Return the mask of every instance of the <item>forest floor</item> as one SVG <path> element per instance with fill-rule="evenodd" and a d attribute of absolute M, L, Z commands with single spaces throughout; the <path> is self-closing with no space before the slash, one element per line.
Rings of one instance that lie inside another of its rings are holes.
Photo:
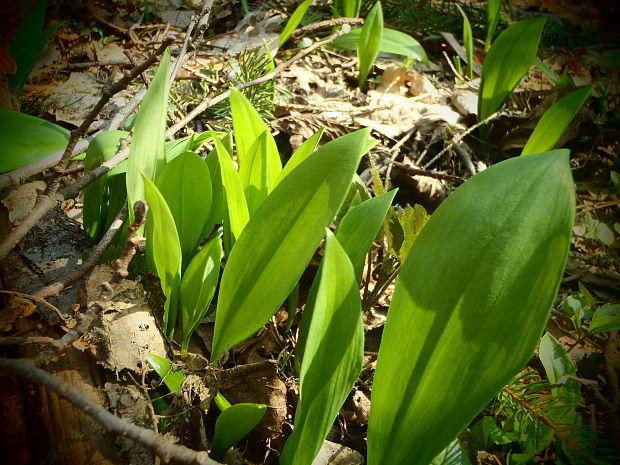
<path fill-rule="evenodd" d="M 613 29 L 605 5 L 597 7 L 569 2 L 531 2 L 523 0 L 506 4 L 503 18 L 520 19 L 541 13 L 549 18 L 538 56 L 558 77 L 571 77 L 576 86 L 595 84 L 594 92 L 562 138 L 561 146 L 569 149 L 577 193 L 577 212 L 567 267 L 547 330 L 561 344 L 575 366 L 582 398 L 576 411 L 588 446 L 566 439 L 566 431 L 539 405 L 529 404 L 522 384 L 549 381 L 536 354 L 521 374 L 527 377 L 504 389 L 522 401 L 511 404 L 501 393 L 459 437 L 461 450 L 434 463 L 613 463 L 600 457 L 620 456 L 620 340 L 617 320 L 613 329 L 595 334 L 588 330 L 594 312 L 606 304 L 620 304 L 620 94 L 619 65 L 620 35 Z M 542 113 L 569 91 L 534 66 L 494 122 L 490 142 L 481 141 L 470 128 L 476 124 L 478 76 L 471 80 L 455 71 L 452 57 L 464 54 L 459 11 L 440 2 L 384 2 L 386 24 L 413 35 L 427 51 L 429 64 L 382 53 L 365 89 L 358 88 L 356 54 L 323 46 L 279 71 L 274 79 L 246 94 L 270 124 L 284 160 L 317 130 L 324 128 L 322 143 L 367 126 L 379 142 L 361 164 L 359 174 L 370 191 L 399 189 L 395 201 L 399 208 L 421 204 L 430 215 L 459 184 L 492 165 L 519 154 Z M 262 423 L 225 457 L 226 464 L 276 463 L 291 426 L 299 393 L 294 354 L 298 321 L 321 254 L 320 250 L 300 282 L 300 300 L 291 326 L 284 308 L 254 337 L 234 348 L 220 370 L 208 366 L 215 318 L 211 312 L 192 337 L 189 359 L 181 361 L 178 344 L 165 341 L 158 330 L 163 298 L 156 278 L 134 263 L 129 279 L 114 291 L 114 307 L 103 314 L 98 324 L 66 351 L 79 351 L 79 366 L 53 369 L 65 379 L 84 378 L 75 385 L 121 418 L 173 437 L 193 450 L 208 450 L 218 410 L 211 401 L 217 385 L 231 402 L 266 403 L 269 412 Z M 80 125 L 107 85 L 155 51 L 165 37 L 172 37 L 172 56 L 178 55 L 193 11 L 174 1 L 50 2 L 47 24 L 63 21 L 35 66 L 18 105 L 22 112 L 50 120 L 70 130 Z M 238 82 L 249 82 L 271 70 L 256 50 L 277 50 L 279 35 L 296 2 L 250 2 L 250 13 L 244 14 L 238 2 L 215 2 L 207 32 L 193 47 L 170 92 L 169 126 L 179 122 L 207 96 L 214 96 Z M 362 290 L 366 340 L 362 373 L 333 427 L 318 463 L 364 463 L 373 370 L 400 261 L 391 240 L 376 241 L 369 255 Z M 109 439 L 117 451 L 105 452 L 107 445 L 64 449 L 52 438 L 72 436 L 68 432 L 48 431 L 63 424 L 57 420 L 34 426 L 35 421 L 22 415 L 35 405 L 62 416 L 49 396 L 31 385 L 11 382 L 0 394 L 4 408 L 2 427 L 8 463 L 95 463 L 95 455 L 101 463 L 158 463 L 158 458 L 127 441 Z M 81 196 L 48 215 L 3 261 L 2 288 L 34 295 L 41 287 L 59 282 L 76 268 L 94 245 L 82 228 Z M 111 278 L 110 268 L 100 267 L 52 301 L 63 317 L 43 308 L 0 313 L 4 356 L 37 357 L 32 345 L 9 345 L 8 337 L 59 337 L 78 320 L 73 311 L 92 297 L 100 283 Z M 46 173 L 37 175 L 17 194 L 2 190 L 3 236 L 17 218 L 23 218 L 51 177 Z M 175 137 L 232 126 L 228 106 L 224 101 L 177 129 Z M 181 394 L 173 397 L 145 360 L 148 353 L 159 353 L 187 376 Z M 114 116 L 149 79 L 152 69 L 109 101 L 89 130 L 91 134 Z M 276 66 L 330 32 L 329 28 L 294 37 L 275 57 Z M 302 25 L 332 18 L 330 9 L 315 1 Z M 477 32 L 484 29 L 484 3 L 472 2 L 467 10 Z M 67 186 L 83 175 L 83 161 L 73 160 L 60 181 Z M 537 395 L 550 398 L 556 385 L 547 384 Z M 476 60 L 482 63 L 484 45 L 476 44 Z M 24 391 L 18 402 L 10 389 Z M 71 417 L 66 420 L 74 428 L 81 423 Z"/>

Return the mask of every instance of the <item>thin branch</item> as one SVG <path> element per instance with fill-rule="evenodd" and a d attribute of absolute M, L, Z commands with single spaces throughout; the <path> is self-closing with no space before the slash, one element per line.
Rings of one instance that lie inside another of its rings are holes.
<path fill-rule="evenodd" d="M 0 259 L 4 258 L 17 244 L 43 217 L 48 212 L 55 207 L 59 205 L 66 199 L 76 197 L 82 189 L 83 189 L 96 179 L 112 169 L 128 157 L 129 151 L 127 144 L 128 138 L 121 143 L 121 150 L 112 158 L 98 167 L 94 170 L 88 172 L 72 185 L 66 187 L 59 192 L 46 195 L 39 196 L 35 205 L 31 211 L 19 225 L 12 229 L 0 244 Z"/>
<path fill-rule="evenodd" d="M 0 293 L 3 293 L 13 295 L 20 297 L 24 299 L 28 299 L 36 302 L 48 307 L 57 314 L 61 321 L 66 322 L 65 316 L 57 307 L 50 303 L 45 300 L 42 297 L 11 290 L 0 290 Z"/>
<path fill-rule="evenodd" d="M 415 168 L 409 165 L 397 162 L 393 162 L 394 167 L 410 175 L 415 176 L 424 176 L 446 181 L 453 182 L 457 185 L 464 183 L 466 179 L 461 177 L 437 172 L 427 170 L 423 169 Z"/>
<path fill-rule="evenodd" d="M 97 245 L 93 248 L 87 260 L 77 268 L 66 278 L 61 281 L 55 282 L 46 286 L 35 293 L 35 296 L 43 299 L 58 295 L 64 289 L 78 281 L 90 270 L 98 263 L 103 254 L 107 249 L 121 227 L 127 216 L 128 209 L 127 204 L 127 200 L 110 226 L 108 230 Z"/>
<path fill-rule="evenodd" d="M 0 345 L 11 345 L 34 344 L 48 344 L 53 343 L 56 339 L 49 337 L 22 337 L 13 336 L 9 337 L 0 337 Z"/>
<path fill-rule="evenodd" d="M 161 458 L 164 463 L 172 462 L 185 465 L 218 465 L 219 463 L 209 458 L 207 453 L 203 451 L 195 451 L 184 446 L 176 444 L 171 440 L 148 429 L 140 427 L 115 416 L 64 381 L 53 375 L 37 367 L 32 359 L 18 359 L 0 358 L 0 370 L 22 377 L 46 387 L 60 396 L 65 398 L 76 407 L 99 423 L 107 430 L 119 436 L 129 438 Z"/>
<path fill-rule="evenodd" d="M 58 173 L 62 173 L 65 169 L 72 155 L 75 146 L 80 137 L 84 136 L 91 124 L 111 97 L 117 93 L 123 90 L 138 76 L 156 62 L 158 58 L 173 41 L 167 38 L 152 55 L 143 62 L 133 68 L 120 79 L 110 86 L 103 89 L 102 96 L 86 117 L 78 128 L 71 132 L 70 140 L 60 160 L 55 169 Z"/>
<path fill-rule="evenodd" d="M 266 82 L 272 79 L 290 66 L 290 65 L 306 56 L 322 46 L 330 44 L 339 37 L 351 31 L 350 28 L 347 24 L 323 41 L 318 41 L 306 48 L 302 50 L 290 59 L 281 63 L 270 72 L 252 81 L 236 85 L 235 88 L 240 90 Z M 203 112 L 208 108 L 224 100 L 230 96 L 232 90 L 228 90 L 213 98 L 208 97 L 204 99 L 184 118 L 169 128 L 165 136 L 170 139 L 182 128 Z"/>
<path fill-rule="evenodd" d="M 292 38 L 297 38 L 302 36 L 310 32 L 313 32 L 317 30 L 330 28 L 347 24 L 351 26 L 363 25 L 364 21 L 362 18 L 336 18 L 334 19 L 326 20 L 310 24 L 302 27 L 294 31 L 291 35 Z"/>

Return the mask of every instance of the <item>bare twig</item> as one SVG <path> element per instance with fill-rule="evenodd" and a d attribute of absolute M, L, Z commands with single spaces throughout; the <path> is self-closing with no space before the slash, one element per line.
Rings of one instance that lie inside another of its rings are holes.
<path fill-rule="evenodd" d="M 12 336 L 10 337 L 0 337 L 0 345 L 11 345 L 34 344 L 49 344 L 54 342 L 55 340 L 54 338 L 46 337 L 22 337 Z"/>
<path fill-rule="evenodd" d="M 75 145 L 80 137 L 84 136 L 89 127 L 104 106 L 113 95 L 123 90 L 139 75 L 158 60 L 157 59 L 172 42 L 172 39 L 166 39 L 152 55 L 139 65 L 130 70 L 127 74 L 110 86 L 103 89 L 102 96 L 78 128 L 71 132 L 71 136 L 67 147 L 55 169 L 58 173 L 62 173 L 65 169 L 72 155 Z"/>
<path fill-rule="evenodd" d="M 3 293 L 17 296 L 22 298 L 31 300 L 46 306 L 56 313 L 58 317 L 59 317 L 61 321 L 66 322 L 65 317 L 62 313 L 57 307 L 50 303 L 45 300 L 41 297 L 36 295 L 32 295 L 16 291 L 10 290 L 0 290 L 0 293 Z"/>
<path fill-rule="evenodd" d="M 266 82 L 272 79 L 295 62 L 301 59 L 320 47 L 331 43 L 339 37 L 349 32 L 351 28 L 346 25 L 341 29 L 322 41 L 318 41 L 306 48 L 302 50 L 290 59 L 281 63 L 270 72 L 252 81 L 238 84 L 235 87 L 240 90 Z M 228 90 L 213 98 L 208 97 L 204 99 L 184 118 L 169 128 L 165 136 L 170 139 L 182 128 L 208 108 L 224 100 L 230 96 L 232 90 Z"/>
<path fill-rule="evenodd" d="M 395 162 L 393 162 L 394 167 L 410 175 L 415 176 L 424 176 L 446 181 L 453 182 L 457 185 L 464 183 L 466 179 L 461 177 L 422 169 L 415 168 L 406 164 Z"/>
<path fill-rule="evenodd" d="M 37 367 L 32 359 L 18 359 L 0 358 L 0 370 L 17 375 L 44 386 L 66 399 L 89 416 L 98 422 L 107 430 L 119 436 L 130 438 L 161 458 L 164 463 L 172 462 L 187 465 L 218 465 L 219 463 L 209 458 L 207 453 L 203 451 L 195 451 L 181 445 L 174 444 L 173 441 L 146 428 L 142 428 L 115 416 L 95 402 L 89 399 L 70 385 L 57 377 Z"/>
<path fill-rule="evenodd" d="M 35 296 L 43 299 L 58 295 L 64 289 L 78 281 L 91 269 L 96 265 L 109 246 L 116 234 L 120 229 L 127 216 L 127 200 L 104 235 L 101 240 L 92 250 L 87 261 L 77 268 L 66 278 L 62 280 L 48 285 L 36 292 Z"/>
<path fill-rule="evenodd" d="M 0 259 L 4 258 L 43 216 L 53 208 L 61 204 L 65 199 L 72 198 L 78 195 L 80 191 L 96 179 L 112 169 L 129 156 L 129 149 L 127 146 L 127 138 L 121 145 L 121 149 L 115 156 L 92 171 L 90 171 L 73 184 L 63 189 L 59 192 L 48 195 L 43 195 L 38 197 L 37 202 L 31 211 L 18 226 L 12 229 L 0 244 Z"/>
<path fill-rule="evenodd" d="M 364 21 L 362 18 L 336 18 L 334 19 L 326 20 L 306 25 L 294 31 L 291 36 L 293 38 L 297 38 L 302 36 L 310 32 L 313 32 L 317 30 L 330 28 L 347 24 L 351 26 L 363 25 Z"/>
<path fill-rule="evenodd" d="M 444 147 L 439 153 L 423 166 L 424 170 L 428 168 L 445 153 L 457 144 L 458 144 L 469 134 L 479 127 L 505 114 L 503 111 L 497 111 L 478 123 L 467 129 L 455 137 L 448 146 Z"/>

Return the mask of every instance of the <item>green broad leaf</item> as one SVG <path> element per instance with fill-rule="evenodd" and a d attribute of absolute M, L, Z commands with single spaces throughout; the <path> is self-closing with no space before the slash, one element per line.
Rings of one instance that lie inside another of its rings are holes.
<path fill-rule="evenodd" d="M 229 229 L 235 242 L 238 239 L 249 220 L 249 215 L 246 201 L 240 177 L 234 166 L 230 155 L 222 143 L 216 138 L 214 141 L 220 169 L 221 180 L 226 199 L 227 207 L 227 220 L 225 223 L 225 228 Z"/>
<path fill-rule="evenodd" d="M 594 86 L 589 86 L 567 95 L 559 100 L 544 113 L 527 142 L 521 154 L 524 155 L 543 152 L 552 149 L 556 144 L 587 99 L 590 95 Z"/>
<path fill-rule="evenodd" d="M 212 195 L 211 180 L 209 170 L 204 160 L 195 153 L 190 151 L 182 154 L 175 158 L 164 167 L 157 179 L 157 186 L 164 198 L 174 219 L 182 252 L 183 261 L 182 270 L 186 268 L 193 256 L 195 251 L 203 237 L 202 233 L 210 215 Z"/>
<path fill-rule="evenodd" d="M 401 270 L 382 337 L 374 380 L 368 435 L 368 464 L 425 465 L 452 441 L 529 360 L 548 319 L 564 270 L 570 243 L 575 207 L 574 189 L 567 150 L 556 151 L 505 160 L 478 174 L 458 188 L 435 212 L 414 244 Z"/>
<path fill-rule="evenodd" d="M 98 242 L 106 231 L 109 224 L 113 220 L 124 203 L 126 197 L 125 180 L 126 161 L 123 162 L 97 179 L 84 189 L 83 223 L 85 229 L 92 238 Z M 86 152 L 84 172 L 92 171 L 113 157 L 120 148 L 121 141 L 129 135 L 127 131 L 106 131 L 97 135 L 91 142 Z M 117 178 L 122 182 L 113 182 Z"/>
<path fill-rule="evenodd" d="M 474 47 L 472 30 L 471 25 L 467 16 L 463 10 L 460 5 L 456 4 L 457 7 L 463 18 L 463 44 L 466 51 L 468 70 L 468 77 L 470 80 L 473 79 L 473 57 Z"/>
<path fill-rule="evenodd" d="M 595 334 L 620 329 L 620 304 L 605 304 L 597 309 L 594 314 L 591 321 L 589 331 L 591 334 Z"/>
<path fill-rule="evenodd" d="M 368 76 L 374 65 L 377 56 L 379 52 L 383 33 L 383 13 L 380 1 L 377 1 L 366 18 L 360 34 L 359 42 L 357 46 L 358 62 L 359 71 L 358 82 L 359 88 L 363 87 Z"/>
<path fill-rule="evenodd" d="M 229 256 L 220 287 L 211 360 L 215 363 L 227 348 L 232 347 L 243 341 L 261 328 L 277 310 L 293 289 L 323 238 L 325 229 L 330 223 L 342 204 L 364 151 L 369 133 L 367 128 L 329 142 L 315 152 L 286 177 L 266 199 L 246 226 Z"/>
<path fill-rule="evenodd" d="M 545 22 L 545 17 L 536 17 L 515 23 L 502 32 L 493 43 L 483 63 L 482 76 L 479 94 L 478 121 L 482 121 L 496 111 L 502 106 L 530 68 L 535 60 L 541 35 Z"/>
<path fill-rule="evenodd" d="M 455 439 L 441 452 L 431 461 L 430 465 L 471 465 L 466 451 L 458 439 Z"/>
<path fill-rule="evenodd" d="M 147 177 L 143 176 L 145 195 L 149 208 L 147 220 L 151 224 L 147 231 L 147 256 L 153 265 L 160 280 L 160 284 L 166 299 L 164 306 L 164 333 L 169 340 L 173 337 L 177 314 L 179 289 L 181 281 L 181 273 L 182 257 L 181 248 L 173 216 L 164 198 L 157 187 Z"/>
<path fill-rule="evenodd" d="M 273 189 L 282 170 L 282 167 L 277 147 L 274 139 L 270 132 L 266 129 L 254 142 L 248 152 L 245 165 L 240 166 L 239 174 L 244 191 L 247 203 L 249 215 L 252 216 L 253 214 Z"/>
<path fill-rule="evenodd" d="M 146 358 L 147 361 L 160 377 L 166 385 L 168 389 L 171 393 L 175 393 L 179 391 L 186 377 L 182 371 L 174 371 L 172 368 L 172 364 L 166 359 L 152 353 L 149 353 Z"/>
<path fill-rule="evenodd" d="M 356 206 L 350 208 L 341 221 L 336 232 L 338 240 L 346 252 L 354 268 L 356 280 L 359 283 L 361 279 L 364 265 L 365 257 L 370 247 L 383 223 L 387 212 L 392 202 L 397 190 L 392 190 L 390 192 L 363 202 Z"/>
<path fill-rule="evenodd" d="M 39 118 L 13 111 L 0 110 L 0 137 L 2 141 L 0 149 L 0 172 L 7 172 L 34 162 L 54 153 L 65 149 L 69 140 L 70 132 L 62 127 Z"/>
<path fill-rule="evenodd" d="M 393 29 L 383 28 L 383 32 L 379 49 L 380 53 L 389 53 L 403 56 L 420 61 L 430 67 L 430 62 L 424 49 L 417 40 L 407 34 Z M 357 28 L 346 34 L 338 38 L 333 42 L 333 47 L 356 52 L 360 39 L 362 28 Z"/>
<path fill-rule="evenodd" d="M 257 111 L 243 94 L 235 88 L 231 88 L 230 102 L 235 141 L 237 152 L 237 159 L 239 166 L 240 173 L 248 168 L 243 165 L 252 165 L 248 160 L 252 146 L 258 137 L 264 132 L 268 130 L 267 126 Z"/>
<path fill-rule="evenodd" d="M 361 0 L 339 0 L 337 3 L 337 11 L 341 16 L 351 18 L 355 18 L 359 17 L 361 6 Z"/>
<path fill-rule="evenodd" d="M 267 410 L 267 406 L 263 404 L 242 403 L 232 405 L 221 413 L 216 420 L 215 429 L 212 447 L 210 455 L 214 460 L 221 460 L 224 456 L 229 448 L 236 444 L 246 436 L 261 422 L 265 415 Z"/>
<path fill-rule="evenodd" d="M 314 134 L 303 143 L 294 153 L 288 161 L 280 173 L 276 184 L 280 183 L 284 178 L 315 151 L 321 139 L 324 132 L 324 128 L 322 128 Z"/>
<path fill-rule="evenodd" d="M 318 453 L 337 416 L 340 409 L 351 390 L 362 368 L 364 338 L 359 291 L 352 264 L 347 254 L 334 235 L 328 229 L 325 252 L 322 264 L 322 272 L 309 329 L 305 353 L 301 369 L 300 395 L 295 417 L 293 432 L 286 443 L 280 459 L 280 465 L 311 465 Z"/>
<path fill-rule="evenodd" d="M 502 0 L 487 0 L 486 14 L 487 32 L 485 42 L 485 51 L 488 51 L 490 47 L 493 40 L 499 19 L 502 2 Z"/>
<path fill-rule="evenodd" d="M 204 144 L 210 141 L 215 137 L 222 137 L 226 135 L 226 133 L 212 130 L 208 130 L 196 135 L 188 136 L 170 141 L 165 142 L 165 153 L 166 163 L 168 163 L 186 151 L 196 152 L 201 149 Z"/>
<path fill-rule="evenodd" d="M 550 333 L 545 333 L 540 342 L 539 349 L 539 358 L 545 369 L 547 377 L 552 384 L 557 384 L 562 376 L 576 376 L 576 368 L 566 352 L 556 339 Z"/>
<path fill-rule="evenodd" d="M 164 138 L 168 105 L 169 74 L 170 62 L 170 53 L 167 49 L 163 55 L 161 62 L 141 105 L 134 126 L 126 176 L 129 210 L 129 221 L 134 222 L 133 206 L 136 201 L 145 199 L 143 176 L 154 182 L 166 163 Z"/>
<path fill-rule="evenodd" d="M 312 0 L 305 0 L 294 11 L 281 34 L 279 43 L 279 47 L 282 47 L 287 40 L 288 40 L 303 18 L 312 2 Z"/>
<path fill-rule="evenodd" d="M 222 245 L 220 237 L 215 237 L 204 246 L 193 258 L 183 275 L 180 288 L 180 302 L 182 337 L 182 354 L 186 356 L 190 338 L 193 333 L 206 314 L 216 289 L 219 280 L 220 266 L 222 258 Z"/>

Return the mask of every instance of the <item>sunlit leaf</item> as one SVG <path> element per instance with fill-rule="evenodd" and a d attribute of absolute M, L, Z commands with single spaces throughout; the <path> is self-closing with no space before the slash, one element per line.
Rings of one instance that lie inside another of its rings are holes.
<path fill-rule="evenodd" d="M 365 20 L 364 25 L 361 30 L 359 42 L 357 48 L 359 73 L 358 82 L 360 88 L 363 86 L 373 66 L 380 49 L 383 32 L 383 13 L 380 1 L 378 1 L 371 10 Z"/>
<path fill-rule="evenodd" d="M 190 337 L 205 316 L 208 310 L 219 280 L 220 266 L 222 255 L 222 246 L 220 237 L 215 237 L 204 246 L 193 258 L 183 275 L 180 287 L 180 299 L 182 338 L 182 354 L 187 354 Z"/>
<path fill-rule="evenodd" d="M 490 47 L 494 37 L 500 14 L 502 0 L 487 0 L 486 14 L 487 32 L 485 42 L 485 50 L 488 51 Z"/>
<path fill-rule="evenodd" d="M 313 0 L 305 0 L 294 11 L 281 34 L 279 43 L 279 47 L 282 47 L 300 23 Z"/>
<path fill-rule="evenodd" d="M 552 149 L 556 144 L 588 97 L 591 93 L 593 86 L 589 86 L 567 95 L 559 100 L 544 113 L 527 142 L 521 154 L 524 155 L 543 152 Z"/>
<path fill-rule="evenodd" d="M 143 176 L 146 200 L 149 207 L 147 222 L 151 222 L 150 233 L 147 239 L 147 252 L 159 278 L 161 287 L 166 299 L 164 306 L 164 318 L 165 334 L 168 339 L 173 338 L 178 306 L 178 296 L 181 279 L 181 270 L 182 258 L 180 245 L 174 219 L 166 202 L 159 190 L 147 177 Z"/>
<path fill-rule="evenodd" d="M 225 455 L 227 450 L 241 440 L 255 428 L 265 416 L 267 410 L 267 406 L 262 404 L 244 403 L 232 405 L 221 413 L 216 420 L 214 437 L 210 456 L 216 460 L 221 460 Z"/>
<path fill-rule="evenodd" d="M 68 130 L 42 119 L 17 112 L 0 110 L 0 137 L 2 141 L 0 148 L 0 172 L 6 172 L 37 161 L 47 156 L 66 148 L 70 134 Z"/>
<path fill-rule="evenodd" d="M 538 46 L 545 21 L 545 17 L 536 17 L 515 23 L 502 32 L 493 43 L 483 63 L 482 76 L 479 97 L 478 120 L 483 120 L 499 109 L 505 102 L 534 62 L 537 52 Z"/>
<path fill-rule="evenodd" d="M 277 183 L 281 182 L 287 175 L 314 152 L 324 132 L 324 128 L 322 128 L 309 138 L 295 151 L 282 170 L 278 177 Z"/>
<path fill-rule="evenodd" d="M 441 452 L 432 460 L 430 465 L 471 465 L 467 452 L 461 444 L 459 440 L 455 439 Z"/>
<path fill-rule="evenodd" d="M 361 315 L 361 305 L 357 282 L 351 262 L 347 254 L 334 235 L 328 232 L 324 257 L 322 263 L 322 272 L 309 329 L 307 344 L 301 370 L 300 395 L 295 417 L 293 433 L 288 439 L 280 458 L 280 465 L 310 465 L 318 453 L 340 409 L 351 390 L 361 370 L 363 357 L 364 336 Z"/>
<path fill-rule="evenodd" d="M 165 147 L 164 142 L 168 104 L 169 69 L 170 65 L 170 51 L 166 50 L 155 75 L 141 104 L 134 126 L 128 161 L 126 180 L 129 205 L 129 213 L 130 223 L 134 219 L 133 206 L 136 201 L 144 199 L 144 184 L 142 180 L 143 175 L 154 182 L 165 165 Z"/>
<path fill-rule="evenodd" d="M 589 332 L 593 334 L 620 329 L 620 304 L 605 304 L 596 310 L 592 318 L 589 330 Z"/>
<path fill-rule="evenodd" d="M 348 190 L 364 150 L 369 133 L 367 128 L 332 141 L 319 149 L 282 180 L 249 221 L 231 252 L 221 281 L 211 359 L 215 362 L 228 347 L 233 347 L 260 329 L 277 310 L 291 292 L 321 241 L 325 231 L 340 207 Z"/>
<path fill-rule="evenodd" d="M 256 140 L 264 131 L 268 130 L 267 126 L 257 111 L 242 93 L 233 87 L 231 91 L 230 101 L 234 132 L 235 143 L 237 151 L 237 158 L 240 172 L 248 168 L 243 166 L 248 164 L 248 157 L 252 146 Z"/>
<path fill-rule="evenodd" d="M 170 362 L 166 359 L 152 353 L 149 353 L 146 358 L 147 361 L 164 382 L 171 393 L 175 393 L 179 391 L 185 379 L 185 374 L 181 371 L 174 371 Z"/>
<path fill-rule="evenodd" d="M 471 25 L 467 16 L 459 4 L 456 5 L 460 12 L 463 18 L 463 44 L 466 51 L 468 70 L 468 77 L 470 80 L 473 79 L 473 57 L 474 47 L 472 30 Z"/>
<path fill-rule="evenodd" d="M 183 256 L 183 270 L 187 267 L 202 237 L 202 232 L 210 214 L 212 193 L 210 173 L 205 161 L 195 153 L 190 151 L 182 154 L 175 158 L 165 166 L 157 180 L 157 185 L 167 204 L 174 219 Z"/>
<path fill-rule="evenodd" d="M 391 464 L 426 465 L 461 432 L 478 413 L 529 360 L 545 326 L 561 280 L 567 258 L 574 215 L 574 186 L 571 176 L 568 150 L 557 151 L 506 160 L 478 174 L 458 188 L 435 212 L 414 244 L 401 270 L 384 329 L 375 373 L 368 436 L 368 465 Z"/>

